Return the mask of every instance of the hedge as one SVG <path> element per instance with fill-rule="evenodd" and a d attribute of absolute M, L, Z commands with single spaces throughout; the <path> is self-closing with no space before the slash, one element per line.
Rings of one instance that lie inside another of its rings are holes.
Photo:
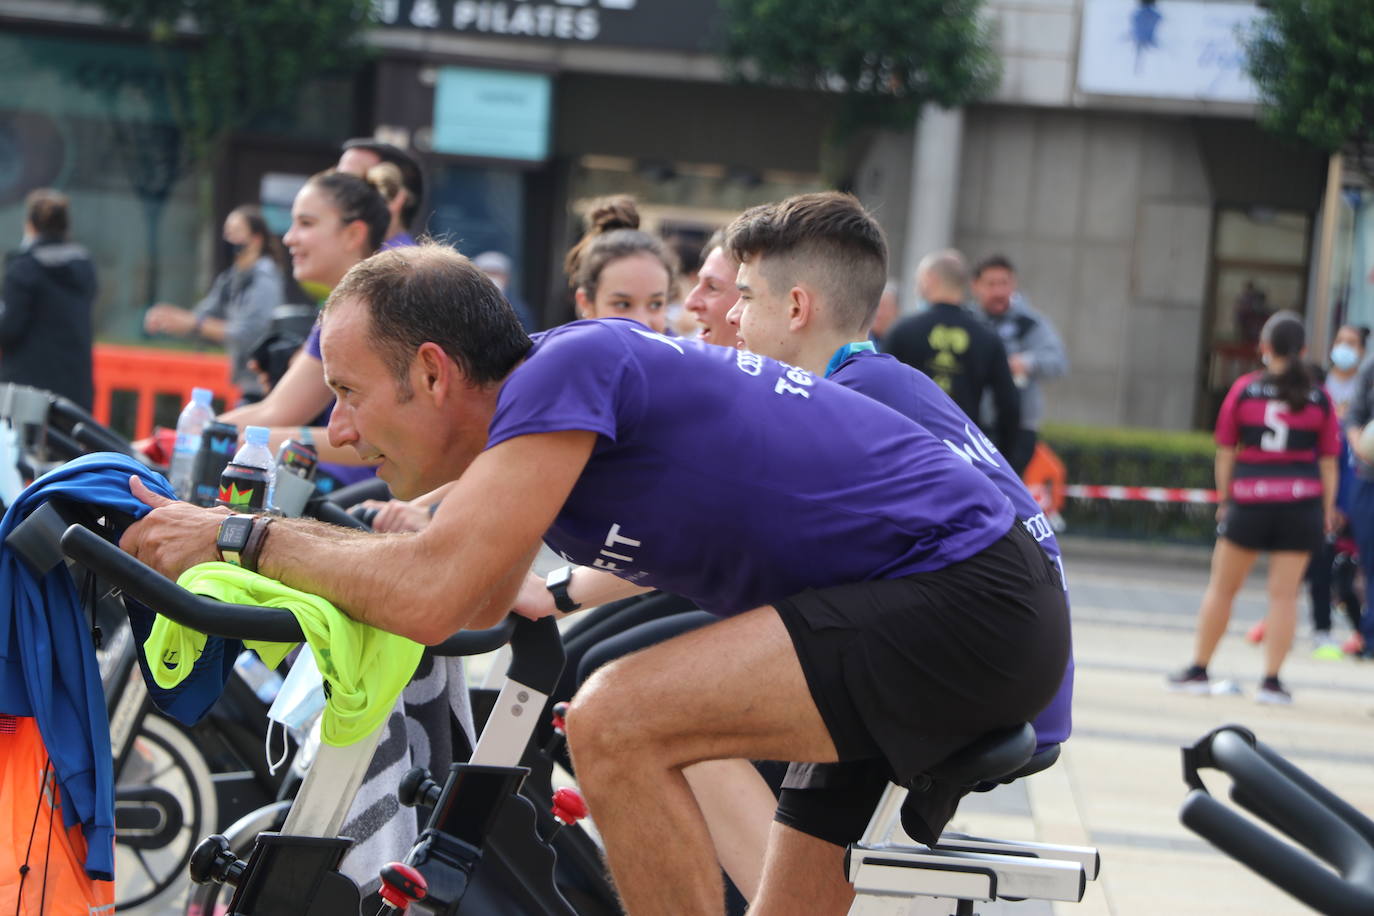
<path fill-rule="evenodd" d="M 1040 435 L 1065 464 L 1069 484 L 1141 486 L 1214 489 L 1214 444 L 1211 433 L 1046 424 Z M 1067 533 L 1120 538 L 1211 544 L 1215 533 L 1215 507 L 1210 504 L 1168 503 L 1069 498 L 1062 511 Z"/>

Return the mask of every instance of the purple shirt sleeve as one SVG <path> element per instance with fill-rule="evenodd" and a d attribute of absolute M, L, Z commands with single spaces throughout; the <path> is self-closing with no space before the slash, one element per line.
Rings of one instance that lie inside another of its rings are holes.
<path fill-rule="evenodd" d="M 529 359 L 516 369 L 502 389 L 489 431 L 488 448 L 520 435 L 572 430 L 590 430 L 614 443 L 642 412 L 643 386 L 639 369 L 621 340 L 601 326 L 591 323 L 545 340 L 536 334 L 537 360 Z"/>

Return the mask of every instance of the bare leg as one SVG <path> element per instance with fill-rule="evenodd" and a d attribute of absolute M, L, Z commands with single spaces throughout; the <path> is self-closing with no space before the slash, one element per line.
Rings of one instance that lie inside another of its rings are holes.
<path fill-rule="evenodd" d="M 1258 556 L 1257 552 L 1240 547 L 1222 537 L 1216 541 L 1212 559 L 1210 579 L 1199 612 L 1194 662 L 1205 667 L 1210 661 L 1228 625 L 1235 597 Z"/>
<path fill-rule="evenodd" d="M 837 750 L 812 699 L 787 631 L 775 610 L 767 606 L 730 618 L 626 657 L 599 670 L 575 696 L 567 720 L 568 739 L 582 789 L 606 843 L 608 863 L 626 909 L 631 915 L 720 913 L 723 909 L 723 888 L 707 825 L 681 770 L 699 761 L 740 758 L 834 762 Z M 776 866 L 786 872 L 796 867 L 783 860 Z"/>
<path fill-rule="evenodd" d="M 842 916 L 847 913 L 854 899 L 853 887 L 847 880 L 843 865 L 844 849 L 774 821 L 761 888 L 749 911 L 750 916 L 792 916 L 801 912 L 813 916 Z"/>
<path fill-rule="evenodd" d="M 747 901 L 753 901 L 759 889 L 776 800 L 766 782 L 749 760 L 718 760 L 693 764 L 685 769 L 684 773 L 707 823 L 718 861 Z"/>
<path fill-rule="evenodd" d="M 1283 662 L 1291 648 L 1296 627 L 1298 593 L 1310 555 L 1302 552 L 1283 551 L 1271 553 L 1268 580 L 1269 609 L 1265 631 L 1265 675 L 1277 677 Z"/>

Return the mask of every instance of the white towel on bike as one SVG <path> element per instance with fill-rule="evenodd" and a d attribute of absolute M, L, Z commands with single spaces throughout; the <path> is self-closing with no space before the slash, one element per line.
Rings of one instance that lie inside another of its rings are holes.
<path fill-rule="evenodd" d="M 420 833 L 416 809 L 401 807 L 395 794 L 402 776 L 415 765 L 425 767 L 438 779 L 444 778 L 453 759 L 453 721 L 461 724 L 470 746 L 473 742 L 474 729 L 462 658 L 424 658 L 387 720 L 385 731 L 340 832 L 356 841 L 341 863 L 341 871 L 359 885 L 365 895 L 376 891 L 380 882 L 378 870 L 388 862 L 403 860 Z"/>

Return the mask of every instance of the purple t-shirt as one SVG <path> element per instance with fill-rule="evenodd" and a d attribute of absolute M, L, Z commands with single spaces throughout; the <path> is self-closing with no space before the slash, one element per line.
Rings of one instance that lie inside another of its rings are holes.
<path fill-rule="evenodd" d="M 811 589 L 945 568 L 990 546 L 1014 525 L 1013 508 L 988 479 L 914 423 L 878 403 L 806 372 L 751 353 L 665 337 L 623 318 L 576 322 L 535 336 L 536 346 L 503 386 L 489 433 L 488 448 L 523 434 L 585 429 L 599 434 L 592 455 L 544 541 L 570 561 L 603 569 L 628 580 L 690 598 L 702 608 L 725 617 Z"/>
<path fill-rule="evenodd" d="M 827 378 L 890 407 L 921 425 L 974 468 L 985 474 L 1010 501 L 1018 518 L 1060 570 L 1065 583 L 1061 551 L 1053 531 L 1038 504 L 993 444 L 936 383 L 923 373 L 888 355 L 864 350 L 848 356 Z M 1034 723 L 1040 748 L 1065 741 L 1071 732 L 1071 707 L 1074 678 L 1074 661 L 1070 658 L 1058 693 Z"/>
<path fill-rule="evenodd" d="M 863 350 L 850 356 L 827 376 L 830 380 L 888 406 L 918 423 L 976 469 L 984 473 L 1010 501 L 1017 517 L 1062 571 L 1061 551 L 1053 532 L 1039 505 L 993 444 L 942 389 L 926 375 L 891 356 Z"/>

